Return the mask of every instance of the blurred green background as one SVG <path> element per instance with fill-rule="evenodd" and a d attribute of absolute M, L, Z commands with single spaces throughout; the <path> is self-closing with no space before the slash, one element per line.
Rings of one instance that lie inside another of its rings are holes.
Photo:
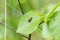
<path fill-rule="evenodd" d="M 19 35 L 16 33 L 14 31 L 16 31 L 20 17 L 22 16 L 22 13 L 20 9 L 19 4 L 18 4 L 18 0 L 6 0 L 7 1 L 7 5 L 6 6 L 7 6 L 7 20 L 6 21 L 7 21 L 7 30 L 6 31 L 7 31 L 7 35 L 6 38 L 7 38 L 7 40 L 29 40 Z M 27 12 L 31 10 L 36 10 L 42 13 L 46 13 L 48 9 L 48 6 L 51 5 L 53 6 L 54 4 L 57 4 L 58 2 L 60 2 L 60 0 L 20 0 L 23 10 L 25 14 Z M 5 28 L 4 25 L 1 25 L 4 24 L 4 21 L 5 21 L 4 15 L 5 16 L 5 0 L 0 0 L 0 40 L 4 40 L 4 29 Z M 39 29 L 33 33 L 32 33 L 32 37 L 31 38 L 32 40 L 37 40 L 38 39 L 38 40 L 42 40 L 42 38 L 41 38 L 41 33 L 40 32 Z M 11 30 L 11 27 L 14 31 Z M 1 24 L 1 23 L 3 23 Z M 28 36 L 28 35 L 27 36 Z"/>
<path fill-rule="evenodd" d="M 4 14 L 5 16 L 5 0 L 0 0 L 0 40 L 4 40 L 4 36 L 5 30 L 4 23 L 5 19 Z"/>
<path fill-rule="evenodd" d="M 28 12 L 28 11 L 30 11 L 30 10 L 36 10 L 42 13 L 46 13 L 48 9 L 48 6 L 51 5 L 53 6 L 54 4 L 57 4 L 58 2 L 60 2 L 60 0 L 20 0 L 22 7 L 24 13 Z M 20 17 L 22 16 L 22 13 L 20 9 L 20 7 L 18 2 L 18 0 L 7 0 L 7 24 L 10 28 L 14 29 L 16 31 Z M 8 28 L 7 28 L 7 40 L 28 40 L 21 36 L 17 37 L 17 34 L 10 30 L 8 30 Z M 42 40 L 41 33 L 40 33 L 39 29 L 33 33 L 32 34 L 31 40 Z M 10 35 L 8 36 L 8 35 Z M 9 36 L 11 36 L 9 37 Z"/>

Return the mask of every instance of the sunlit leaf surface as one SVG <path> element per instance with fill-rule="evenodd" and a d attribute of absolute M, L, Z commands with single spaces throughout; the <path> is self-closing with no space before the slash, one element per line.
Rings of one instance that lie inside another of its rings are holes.
<path fill-rule="evenodd" d="M 39 14 L 38 16 L 39 13 L 34 11 L 30 11 L 28 12 L 23 16 L 21 17 L 19 23 L 17 31 L 17 33 L 28 34 L 32 33 L 33 32 L 37 29 L 39 24 L 41 20 L 40 21 L 41 18 Z"/>

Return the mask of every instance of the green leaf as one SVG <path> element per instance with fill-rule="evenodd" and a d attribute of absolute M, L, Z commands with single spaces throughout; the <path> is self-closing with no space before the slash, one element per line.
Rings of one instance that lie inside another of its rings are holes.
<path fill-rule="evenodd" d="M 58 13 L 57 11 L 53 17 L 54 18 L 50 21 L 49 25 L 49 29 L 51 33 L 54 37 L 55 40 L 60 40 L 60 11 Z"/>
<path fill-rule="evenodd" d="M 42 33 L 43 39 L 46 40 L 52 40 L 53 38 L 53 37 L 50 32 L 48 25 L 48 23 L 44 22 Z"/>
<path fill-rule="evenodd" d="M 60 40 L 60 11 L 58 11 L 55 13 L 54 14 L 51 19 L 51 20 L 46 22 L 46 20 L 44 21 L 43 32 L 42 30 L 43 38 L 46 40 L 54 40 L 52 39 L 56 40 Z"/>
<path fill-rule="evenodd" d="M 7 33 L 6 37 L 7 39 L 5 40 L 27 40 L 27 39 L 23 37 L 15 32 L 14 32 L 11 30 L 7 28 L 6 31 L 6 35 Z"/>
<path fill-rule="evenodd" d="M 30 11 L 28 12 L 23 16 L 21 18 L 18 25 L 17 32 L 17 33 L 28 34 L 29 34 L 35 31 L 36 30 L 37 30 L 39 24 L 42 20 L 43 17 L 40 17 L 43 15 L 39 15 L 39 13 L 35 11 Z M 29 21 L 30 19 L 30 23 Z"/>
<path fill-rule="evenodd" d="M 60 9 L 58 9 L 60 6 L 60 1 L 59 3 L 55 5 L 55 7 L 50 11 L 51 12 L 47 14 L 46 17 L 46 21 L 49 21 L 49 18 L 53 16 L 56 11 Z"/>
<path fill-rule="evenodd" d="M 43 33 L 43 37 L 45 40 L 52 40 L 55 39 L 55 40 L 60 40 L 60 39 L 58 39 L 60 37 L 60 35 L 58 35 L 60 33 L 58 30 L 59 30 L 59 26 L 58 26 L 59 25 L 59 19 L 60 19 L 60 17 L 59 17 L 60 14 L 59 14 L 60 12 L 56 12 L 57 7 L 60 7 L 60 3 L 59 3 L 54 7 L 54 9 L 52 9 L 52 11 L 45 17 L 45 20 L 44 20 L 44 26 L 43 26 L 43 30 L 42 33 Z M 55 25 L 53 26 L 53 25 Z M 55 32 L 57 32 L 55 33 Z M 57 35 L 55 36 L 55 35 Z M 55 20 L 56 20 L 56 21 Z M 58 26 L 58 27 L 57 27 Z M 57 34 L 56 33 L 57 33 Z"/>

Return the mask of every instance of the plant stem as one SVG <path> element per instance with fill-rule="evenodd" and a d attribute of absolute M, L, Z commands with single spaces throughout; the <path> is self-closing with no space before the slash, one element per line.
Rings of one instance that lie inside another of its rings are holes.
<path fill-rule="evenodd" d="M 29 40 L 31 40 L 31 34 L 29 34 Z"/>
<path fill-rule="evenodd" d="M 24 10 L 23 12 L 22 6 L 19 0 L 18 1 L 22 14 L 24 15 Z M 27 40 L 31 40 L 31 34 L 29 34 L 29 39 Z"/>
<path fill-rule="evenodd" d="M 21 11 L 24 16 L 24 14 L 23 9 L 21 4 L 20 1 L 21 0 L 18 0 L 18 1 L 20 8 Z"/>
<path fill-rule="evenodd" d="M 39 24 L 40 26 L 44 21 L 44 20 Z M 42 30 L 42 28 L 38 26 L 39 29 Z"/>
<path fill-rule="evenodd" d="M 7 24 L 6 27 L 10 30 L 16 33 L 16 31 L 9 26 Z M 19 33 L 18 35 L 19 35 L 28 39 L 30 39 L 28 37 L 24 35 Z M 4 26 L 5 26 L 5 24 L 1 23 L 0 24 Z"/>

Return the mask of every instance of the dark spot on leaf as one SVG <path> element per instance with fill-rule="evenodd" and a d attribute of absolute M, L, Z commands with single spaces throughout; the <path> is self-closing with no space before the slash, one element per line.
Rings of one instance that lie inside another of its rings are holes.
<path fill-rule="evenodd" d="M 33 17 L 29 17 L 28 22 L 31 22 L 32 18 Z"/>

